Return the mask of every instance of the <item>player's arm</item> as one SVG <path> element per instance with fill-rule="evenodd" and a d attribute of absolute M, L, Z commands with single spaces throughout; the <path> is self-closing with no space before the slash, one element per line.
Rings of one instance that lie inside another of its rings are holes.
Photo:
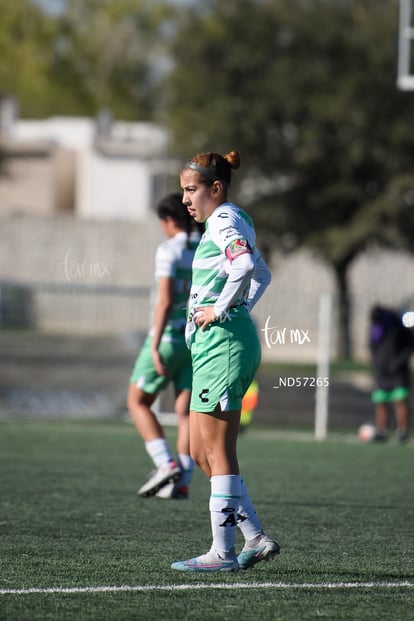
<path fill-rule="evenodd" d="M 256 261 L 255 268 L 252 277 L 248 297 L 248 306 L 250 312 L 261 297 L 271 281 L 271 273 L 267 265 L 260 254 Z"/>
<path fill-rule="evenodd" d="M 198 325 L 205 329 L 211 322 L 215 321 L 225 313 L 243 293 L 249 285 L 250 279 L 255 267 L 255 263 L 252 250 L 246 239 L 238 238 L 229 243 L 225 250 L 225 252 L 230 264 L 227 280 L 219 297 L 213 306 L 208 306 L 202 309 Z"/>
<path fill-rule="evenodd" d="M 159 375 L 167 375 L 168 370 L 164 364 L 161 356 L 159 352 L 159 347 L 161 340 L 164 331 L 170 315 L 173 302 L 174 288 L 174 278 L 164 276 L 159 278 L 158 283 L 157 299 L 154 311 L 154 316 L 152 332 L 152 356 L 155 368 Z"/>
<path fill-rule="evenodd" d="M 255 264 L 252 248 L 245 239 L 235 239 L 227 247 L 225 253 L 230 263 L 230 267 L 226 283 L 218 299 L 214 305 L 214 310 L 216 317 L 219 317 L 232 306 L 235 301 L 243 294 L 250 282 L 251 277 L 254 272 Z"/>

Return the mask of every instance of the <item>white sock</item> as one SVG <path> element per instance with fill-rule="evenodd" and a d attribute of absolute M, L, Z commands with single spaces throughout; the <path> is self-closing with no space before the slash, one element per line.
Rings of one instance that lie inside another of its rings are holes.
<path fill-rule="evenodd" d="M 251 500 L 246 486 L 242 478 L 241 480 L 241 496 L 239 506 L 237 512 L 237 525 L 242 533 L 246 541 L 252 540 L 253 539 L 263 532 L 260 521 L 258 517 L 254 506 Z"/>
<path fill-rule="evenodd" d="M 145 442 L 145 447 L 154 464 L 158 468 L 165 465 L 171 461 L 173 461 L 172 453 L 171 452 L 167 440 L 164 438 L 156 438 L 156 439 Z"/>
<path fill-rule="evenodd" d="M 182 473 L 180 478 L 177 484 L 179 486 L 189 486 L 193 473 L 195 465 L 193 460 L 190 455 L 186 454 L 178 453 L 178 463 L 181 469 Z"/>
<path fill-rule="evenodd" d="M 241 477 L 238 475 L 218 475 L 211 477 L 211 494 L 209 503 L 213 541 L 212 548 L 224 555 L 224 556 L 230 552 L 234 553 L 237 521 L 237 509 L 240 503 L 241 487 Z"/>

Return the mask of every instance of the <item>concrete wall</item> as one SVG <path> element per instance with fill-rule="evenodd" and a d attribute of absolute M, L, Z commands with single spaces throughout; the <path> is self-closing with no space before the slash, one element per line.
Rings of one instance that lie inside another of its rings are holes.
<path fill-rule="evenodd" d="M 0 281 L 14 281 L 25 284 L 31 283 L 30 288 L 2 287 L 2 325 L 25 325 L 51 331 L 90 333 L 130 332 L 147 331 L 150 318 L 154 265 L 154 249 L 162 238 L 158 220 L 153 213 L 149 215 L 146 223 L 87 221 L 67 216 L 31 217 L 20 213 L 8 217 L 0 215 Z"/>
<path fill-rule="evenodd" d="M 0 180 L 0 212 L 4 214 L 16 212 L 25 212 L 41 215 L 51 213 L 54 209 L 53 157 L 50 151 L 46 150 L 37 154 L 27 154 L 23 157 L 12 157 L 2 160 Z"/>
<path fill-rule="evenodd" d="M 285 344 L 279 343 L 270 348 L 263 342 L 263 355 L 272 359 L 295 360 L 313 361 L 317 359 L 319 338 L 319 313 L 322 294 L 329 293 L 332 297 L 332 330 L 331 343 L 332 354 L 336 355 L 338 336 L 337 323 L 338 319 L 335 277 L 332 269 L 304 250 L 291 256 L 284 256 L 274 253 L 272 261 L 273 280 L 260 305 L 260 320 L 263 336 L 266 318 L 272 316 L 268 326 L 274 326 L 281 330 L 285 329 Z M 414 308 L 414 256 L 407 253 L 372 249 L 356 259 L 349 272 L 349 281 L 351 305 L 351 335 L 354 357 L 361 360 L 369 359 L 367 346 L 370 310 L 375 303 L 402 309 Z M 272 340 L 277 340 L 278 335 L 274 331 Z M 291 329 L 295 330 L 292 340 Z M 301 334 L 303 343 L 299 344 Z"/>
<path fill-rule="evenodd" d="M 39 217 L 16 213 L 10 216 L 0 215 L 0 279 L 15 279 L 20 281 L 83 284 L 121 285 L 125 286 L 150 285 L 153 280 L 154 249 L 163 237 L 155 214 L 149 214 L 145 223 L 81 220 L 69 216 L 59 215 Z"/>
<path fill-rule="evenodd" d="M 162 237 L 157 218 L 152 213 L 145 223 L 134 222 L 81 220 L 65 215 L 46 216 L 10 215 L 0 214 L 0 280 L 39 283 L 55 283 L 67 286 L 69 292 L 78 285 L 136 287 L 153 287 L 154 250 Z M 271 264 L 273 279 L 268 290 L 253 312 L 260 335 L 264 359 L 316 361 L 319 338 L 318 314 L 321 294 L 332 293 L 333 305 L 332 354 L 336 353 L 336 313 L 335 282 L 332 270 L 315 257 L 304 251 L 283 257 L 275 248 Z M 356 260 L 350 271 L 351 300 L 353 313 L 352 336 L 355 355 L 363 360 L 368 354 L 366 347 L 369 310 L 374 303 L 396 306 L 405 305 L 414 298 L 414 258 L 407 254 L 372 250 Z M 130 331 L 147 328 L 151 305 L 150 293 L 138 299 L 125 298 L 116 301 L 114 315 L 109 314 L 104 327 L 109 331 Z M 72 301 L 78 329 L 92 330 L 96 323 L 93 301 L 79 302 L 75 295 Z M 132 304 L 140 306 L 140 318 L 137 324 L 121 315 Z M 47 316 L 48 305 L 55 304 L 42 297 L 40 316 Z"/>

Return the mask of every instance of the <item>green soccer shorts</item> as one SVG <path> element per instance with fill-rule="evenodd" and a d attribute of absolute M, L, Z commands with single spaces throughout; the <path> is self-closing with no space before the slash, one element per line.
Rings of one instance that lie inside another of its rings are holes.
<path fill-rule="evenodd" d="M 222 322 L 211 323 L 204 332 L 198 327 L 191 348 L 191 354 L 193 366 L 193 386 L 190 407 L 192 411 L 209 413 L 214 411 L 219 403 L 222 411 L 235 410 L 240 410 L 243 397 L 255 376 L 261 357 L 261 351 L 260 344 L 255 327 L 247 311 Z"/>
<path fill-rule="evenodd" d="M 167 376 L 162 376 L 158 375 L 154 367 L 151 352 L 152 335 L 147 336 L 136 362 L 129 381 L 148 394 L 155 394 L 162 390 L 172 381 L 177 391 L 186 390 L 191 390 L 192 378 L 191 356 L 185 342 L 184 336 L 180 333 L 168 333 L 168 337 L 161 341 L 159 348 L 160 353 L 169 371 Z"/>
<path fill-rule="evenodd" d="M 406 387 L 397 387 L 391 390 L 375 389 L 372 393 L 372 401 L 375 403 L 385 403 L 398 401 L 407 399 L 409 396 L 409 389 Z"/>

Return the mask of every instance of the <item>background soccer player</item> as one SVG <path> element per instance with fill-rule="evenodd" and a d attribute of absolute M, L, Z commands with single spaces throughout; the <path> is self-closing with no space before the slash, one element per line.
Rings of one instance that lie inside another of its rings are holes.
<path fill-rule="evenodd" d="M 191 267 L 194 254 L 200 235 L 182 202 L 181 194 L 170 194 L 160 201 L 156 209 L 160 223 L 167 240 L 158 247 L 155 260 L 155 276 L 157 280 L 157 295 L 152 328 L 137 359 L 130 381 L 127 402 L 128 408 L 135 425 L 145 443 L 145 447 L 155 466 L 155 470 L 137 493 L 141 496 L 157 496 L 163 498 L 186 499 L 194 465 L 189 453 L 189 433 L 188 412 L 192 379 L 191 358 L 185 342 L 186 308 L 191 280 Z M 151 408 L 160 391 L 166 387 L 172 381 L 175 389 L 175 408 L 178 424 L 177 447 L 178 457 L 175 461 L 162 427 Z"/>
<path fill-rule="evenodd" d="M 396 418 L 397 438 L 399 442 L 404 442 L 408 439 L 409 411 L 410 367 L 409 362 L 414 350 L 414 342 L 413 335 L 410 329 L 404 327 L 399 316 L 394 310 L 375 305 L 371 311 L 370 338 L 369 344 L 374 374 L 375 387 L 372 393 L 372 399 L 375 405 L 375 413 L 376 431 L 373 439 L 377 441 L 386 440 L 388 436 L 388 427 L 391 412 L 394 408 Z"/>

